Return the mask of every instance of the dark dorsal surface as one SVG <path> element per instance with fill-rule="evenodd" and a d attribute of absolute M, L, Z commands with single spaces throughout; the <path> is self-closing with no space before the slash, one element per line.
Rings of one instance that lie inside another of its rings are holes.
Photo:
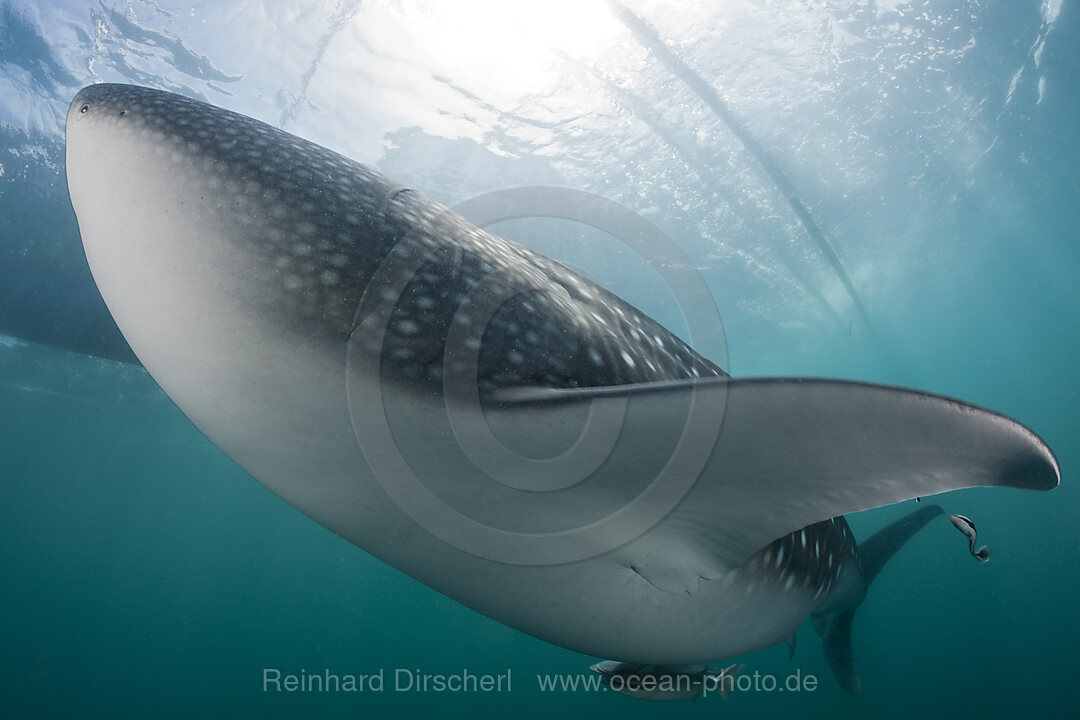
<path fill-rule="evenodd" d="M 250 228 L 240 239 L 247 251 L 261 256 L 266 300 L 285 327 L 309 328 L 312 317 L 321 320 L 325 333 L 345 339 L 370 312 L 380 313 L 380 321 L 365 350 L 381 354 L 384 376 L 424 392 L 441 391 L 445 358 L 456 353 L 477 368 L 481 392 L 517 386 L 561 388 L 590 387 L 724 375 L 722 371 L 648 316 L 584 276 L 540 254 L 475 227 L 450 210 L 348 158 L 248 117 L 175 94 L 121 85 L 97 85 L 84 91 L 98 114 L 149 136 L 164 155 L 174 150 L 193 159 L 232 201 L 218 204 L 218 212 L 237 218 Z M 460 342 L 447 346 L 448 333 L 456 325 Z"/>

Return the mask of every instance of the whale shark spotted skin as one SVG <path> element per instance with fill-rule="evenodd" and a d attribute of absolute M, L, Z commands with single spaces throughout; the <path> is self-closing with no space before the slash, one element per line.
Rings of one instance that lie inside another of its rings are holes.
<path fill-rule="evenodd" d="M 751 593 L 758 584 L 772 584 L 791 597 L 808 595 L 812 605 L 810 616 L 821 638 L 822 649 L 835 677 L 845 691 L 853 695 L 861 694 L 861 684 L 852 648 L 851 630 L 855 612 L 864 600 L 870 585 L 887 562 L 910 538 L 943 511 L 938 505 L 927 505 L 890 524 L 862 542 L 857 543 L 845 519 L 840 517 L 814 524 L 776 540 L 753 555 L 733 573 L 733 580 Z M 592 671 L 608 676 L 615 674 L 632 676 L 640 689 L 644 678 L 648 678 L 656 689 L 676 678 L 675 690 L 651 692 L 633 692 L 633 687 L 623 683 L 627 695 L 650 700 L 684 700 L 702 696 L 709 683 L 703 683 L 704 676 L 717 671 L 703 666 L 640 666 L 608 661 L 592 666 Z M 794 630 L 788 643 L 794 655 L 795 638 Z"/>
<path fill-rule="evenodd" d="M 332 531 L 414 578 L 498 621 L 575 651 L 631 663 L 672 666 L 711 662 L 789 640 L 810 614 L 835 624 L 862 587 L 832 576 L 846 551 L 831 522 L 846 513 L 966 487 L 1001 486 L 1047 490 L 1060 482 L 1054 455 L 1034 433 L 1008 418 L 954 399 L 879 385 L 798 378 L 734 379 L 639 310 L 560 263 L 475 227 L 437 203 L 329 150 L 241 115 L 165 92 L 127 85 L 92 85 L 76 95 L 67 119 L 67 170 L 70 194 L 92 273 L 116 322 L 147 371 L 205 435 L 262 484 Z M 471 452 L 469 442 L 491 436 L 508 452 Z M 556 462 L 560 454 L 589 461 L 581 479 L 562 477 L 579 466 Z M 825 522 L 828 538 L 799 532 Z"/>

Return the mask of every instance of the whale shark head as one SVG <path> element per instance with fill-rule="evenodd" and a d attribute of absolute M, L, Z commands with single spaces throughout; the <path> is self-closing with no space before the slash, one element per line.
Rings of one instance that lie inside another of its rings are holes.
<path fill-rule="evenodd" d="M 967 487 L 1004 486 L 1046 490 L 1058 485 L 1058 466 L 1045 442 L 1013 420 L 954 399 L 865 383 L 799 379 L 733 379 L 642 312 L 560 263 L 474 227 L 447 209 L 347 158 L 247 117 L 169 93 L 131 86 L 94 84 L 77 94 L 67 119 L 67 175 L 87 259 L 102 295 L 132 349 L 158 383 L 207 437 L 268 488 L 328 528 L 408 574 L 490 617 L 567 648 L 629 662 L 670 666 L 714 661 L 787 640 L 822 600 L 813 594 L 829 583 L 822 566 L 806 566 L 809 583 L 745 563 L 784 536 L 849 512 Z"/>
<path fill-rule="evenodd" d="M 230 378 L 258 368 L 249 362 L 262 350 L 268 364 L 289 344 L 330 342 L 348 333 L 364 279 L 355 272 L 386 251 L 373 209 L 389 188 L 372 173 L 320 147 L 293 139 L 265 125 L 223 110 L 207 112 L 205 106 L 180 96 L 124 85 L 93 85 L 78 94 L 69 111 L 67 127 L 67 167 L 69 187 L 91 269 L 115 318 L 155 378 Z M 176 388 L 175 397 L 198 392 L 197 388 Z"/>

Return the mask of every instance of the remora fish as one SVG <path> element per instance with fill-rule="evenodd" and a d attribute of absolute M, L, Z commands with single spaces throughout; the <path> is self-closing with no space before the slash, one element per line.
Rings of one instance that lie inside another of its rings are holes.
<path fill-rule="evenodd" d="M 988 547 L 983 545 L 977 551 L 975 547 L 977 539 L 977 530 L 973 521 L 962 515 L 951 515 L 950 520 L 954 527 L 968 538 L 969 542 L 969 551 L 971 555 L 981 562 L 986 563 L 990 557 L 990 552 Z"/>
<path fill-rule="evenodd" d="M 719 670 L 700 665 L 662 667 L 605 661 L 591 666 L 591 671 L 601 676 L 604 685 L 621 694 L 638 699 L 661 702 L 684 700 L 695 701 L 711 692 L 718 693 L 725 701 L 735 686 L 735 679 L 745 666 L 738 663 Z"/>
<path fill-rule="evenodd" d="M 485 232 L 419 194 L 339 155 L 249 118 L 176 95 L 133 86 L 93 85 L 77 94 L 67 119 L 67 175 L 89 264 L 107 305 L 140 361 L 200 430 L 260 482 L 315 520 L 373 555 L 475 610 L 539 638 L 586 654 L 642 664 L 685 665 L 710 662 L 786 641 L 821 601 L 815 586 L 784 578 L 760 582 L 744 562 L 781 537 L 849 512 L 978 485 L 1051 490 L 1060 480 L 1052 451 L 1032 432 L 1006 417 L 949 398 L 864 383 L 803 379 L 734 379 L 626 302 L 555 261 Z"/>

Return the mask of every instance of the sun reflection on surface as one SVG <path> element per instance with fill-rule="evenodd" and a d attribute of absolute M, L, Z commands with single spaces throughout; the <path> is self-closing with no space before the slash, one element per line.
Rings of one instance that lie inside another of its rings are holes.
<path fill-rule="evenodd" d="M 465 2 L 441 3 L 428 0 L 411 0 L 386 9 L 405 25 L 413 44 L 429 57 L 431 66 L 440 68 L 440 73 L 478 90 L 491 91 L 507 100 L 549 89 L 557 79 L 556 66 L 562 57 L 587 61 L 600 55 L 623 30 L 603 0 L 546 0 L 542 2 L 508 2 L 497 0 L 469 0 Z"/>

